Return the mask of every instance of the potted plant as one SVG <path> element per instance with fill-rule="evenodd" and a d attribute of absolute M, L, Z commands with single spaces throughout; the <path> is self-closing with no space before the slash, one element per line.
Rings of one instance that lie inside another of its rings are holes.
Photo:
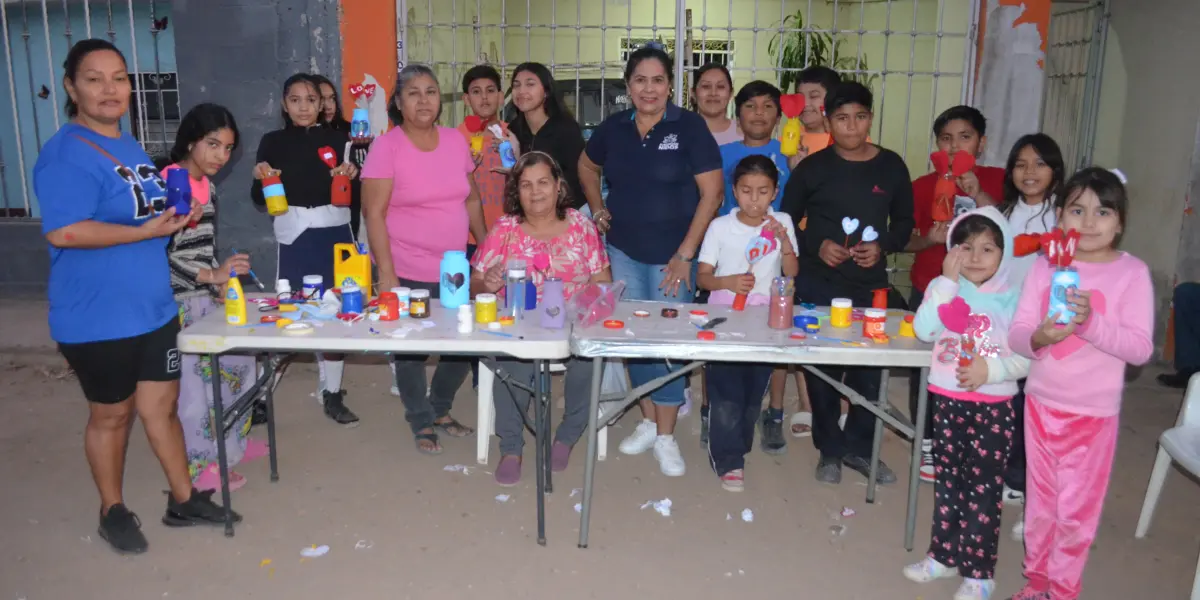
<path fill-rule="evenodd" d="M 844 38 L 832 36 L 828 31 L 805 29 L 804 10 L 800 9 L 784 18 L 779 27 L 784 30 L 776 33 L 769 42 L 768 53 L 780 65 L 779 84 L 784 93 L 794 92 L 794 85 L 801 69 L 816 65 L 828 66 L 839 72 L 845 80 L 857 81 L 872 89 L 878 75 L 865 72 L 869 70 L 866 53 L 843 51 Z"/>

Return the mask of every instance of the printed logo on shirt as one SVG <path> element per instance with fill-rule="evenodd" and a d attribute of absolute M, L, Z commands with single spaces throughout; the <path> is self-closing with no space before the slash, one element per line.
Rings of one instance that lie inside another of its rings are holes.
<path fill-rule="evenodd" d="M 166 207 L 165 183 L 154 165 L 136 165 L 136 171 L 123 165 L 114 167 L 115 173 L 129 185 L 134 203 L 135 219 L 145 219 L 163 212 Z"/>
<path fill-rule="evenodd" d="M 663 139 L 658 147 L 659 151 L 666 150 L 678 150 L 679 148 L 678 138 L 677 134 L 668 134 Z"/>
<path fill-rule="evenodd" d="M 886 194 L 886 191 L 881 188 L 880 186 L 876 185 L 873 188 L 872 193 L 877 194 Z"/>

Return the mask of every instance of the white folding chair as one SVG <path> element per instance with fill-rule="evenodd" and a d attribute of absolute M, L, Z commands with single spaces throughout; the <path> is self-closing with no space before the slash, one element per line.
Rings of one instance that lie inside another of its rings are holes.
<path fill-rule="evenodd" d="M 495 378 L 495 374 L 484 361 L 479 361 L 478 366 L 479 374 L 477 396 L 478 402 L 477 415 L 477 463 L 487 465 L 489 456 L 491 436 L 495 434 L 495 413 L 493 393 Z M 598 459 L 602 461 L 606 459 L 607 441 L 607 426 L 598 431 Z M 551 363 L 551 374 L 566 372 L 566 367 L 560 363 Z"/>
<path fill-rule="evenodd" d="M 1159 438 L 1159 448 L 1150 478 L 1144 502 L 1135 532 L 1135 538 L 1143 538 L 1149 527 L 1172 462 L 1176 462 L 1185 469 L 1194 475 L 1200 475 L 1200 373 L 1190 378 L 1181 410 L 1175 426 L 1165 431 Z M 1200 562 L 1198 562 L 1197 572 L 1194 577 L 1191 600 L 1200 600 Z"/>

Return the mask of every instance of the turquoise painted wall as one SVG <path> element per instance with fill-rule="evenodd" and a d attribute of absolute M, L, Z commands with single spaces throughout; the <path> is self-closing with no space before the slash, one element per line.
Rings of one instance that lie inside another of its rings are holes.
<path fill-rule="evenodd" d="M 21 3 L 1 1 L 7 14 L 7 47 L 0 50 L 0 58 L 10 58 L 14 85 L 10 88 L 7 62 L 0 63 L 0 158 L 3 164 L 3 180 L 0 184 L 0 208 L 24 208 L 26 186 L 33 217 L 39 216 L 38 205 L 32 191 L 32 170 L 41 145 L 56 132 L 55 114 L 60 125 L 66 120 L 62 107 L 67 97 L 61 83 L 63 76 L 62 64 L 71 44 L 87 37 L 87 24 L 81 2 L 68 2 L 66 14 L 61 2 L 46 1 L 46 20 L 42 15 L 42 2 L 32 1 L 24 3 L 27 13 L 27 27 Z M 135 41 L 137 72 L 155 73 L 155 36 L 151 34 L 151 4 L 144 0 L 138 0 L 132 4 L 133 32 L 131 36 L 130 3 L 112 2 L 111 31 L 108 13 L 109 3 L 90 2 L 91 37 L 111 40 L 126 56 L 131 74 L 135 69 Z M 167 29 L 158 33 L 158 72 L 175 72 L 175 50 L 172 24 L 168 21 Z M 154 15 L 158 19 L 171 16 L 170 3 L 162 0 L 154 2 Z M 37 96 L 43 85 L 57 93 L 57 106 L 53 102 L 53 95 L 43 99 Z M 18 158 L 23 153 L 26 181 L 22 181 Z M 14 99 L 20 132 L 19 140 L 13 117 Z M 47 57 L 46 32 L 48 27 L 51 57 Z M 129 132 L 131 125 L 127 117 L 122 128 Z M 147 101 L 156 102 L 156 95 L 152 93 Z"/>

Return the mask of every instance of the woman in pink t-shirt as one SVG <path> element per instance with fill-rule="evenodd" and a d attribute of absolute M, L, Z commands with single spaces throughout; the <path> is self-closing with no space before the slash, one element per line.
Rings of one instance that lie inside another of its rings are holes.
<path fill-rule="evenodd" d="M 447 250 L 465 251 L 468 231 L 477 239 L 483 239 L 486 233 L 480 199 L 471 175 L 476 167 L 466 141 L 456 130 L 436 125 L 441 112 L 441 92 L 434 74 L 427 66 L 412 63 L 401 71 L 389 104 L 389 114 L 396 127 L 374 141 L 363 168 L 363 216 L 379 278 L 379 290 L 400 286 L 437 292 L 441 259 Z M 470 370 L 470 362 L 460 358 L 442 357 L 428 388 L 424 367 L 427 357 L 407 355 L 394 357 L 395 379 L 418 450 L 426 454 L 441 454 L 437 431 L 453 437 L 466 437 L 474 432 L 449 415 L 455 394 Z"/>
<path fill-rule="evenodd" d="M 535 257 L 544 256 L 549 266 L 544 269 L 534 268 L 531 273 L 540 303 L 545 279 L 552 278 L 562 279 L 564 299 L 568 300 L 586 284 L 612 281 L 609 259 L 594 223 L 570 206 L 571 200 L 561 167 L 546 153 L 533 150 L 519 159 L 506 183 L 504 207 L 506 214 L 498 220 L 474 255 L 471 288 L 472 294 L 500 292 L 504 285 L 504 270 L 507 259 L 520 258 L 530 265 L 536 264 Z M 495 430 L 500 439 L 501 460 L 495 471 L 495 479 L 502 487 L 515 485 L 520 481 L 524 427 L 524 415 L 531 398 L 530 394 L 513 390 L 501 377 L 494 384 L 496 420 Z M 592 377 L 591 362 L 572 358 L 566 362 L 565 412 L 551 449 L 551 466 L 554 471 L 566 470 L 572 447 L 586 429 Z M 497 367 L 515 382 L 531 385 L 534 377 L 533 362 L 498 358 Z"/>

